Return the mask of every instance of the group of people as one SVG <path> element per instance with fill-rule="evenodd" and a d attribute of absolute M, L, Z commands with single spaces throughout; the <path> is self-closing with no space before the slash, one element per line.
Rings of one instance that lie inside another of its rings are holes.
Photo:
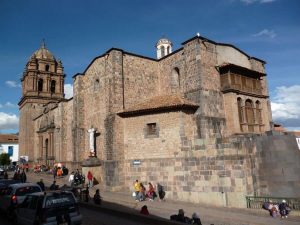
<path fill-rule="evenodd" d="M 85 183 L 85 179 L 84 175 L 80 173 L 78 169 L 77 169 L 75 173 L 74 171 L 70 174 L 69 178 L 69 182 L 73 188 L 74 185 L 75 186 L 77 186 Z"/>
<path fill-rule="evenodd" d="M 263 205 L 263 209 L 268 210 L 270 214 L 270 216 L 274 217 L 274 218 L 280 215 L 282 219 L 283 218 L 287 218 L 289 213 L 290 213 L 291 209 L 287 203 L 286 200 L 281 200 L 283 201 L 279 204 L 277 203 L 273 203 L 271 199 L 270 201 L 264 203 Z"/>
<path fill-rule="evenodd" d="M 170 216 L 170 220 L 172 220 L 184 223 L 191 224 L 202 225 L 199 215 L 195 212 L 192 214 L 192 218 L 190 218 L 186 216 L 185 217 L 185 213 L 183 209 L 179 209 L 178 214 L 175 214 Z"/>
<path fill-rule="evenodd" d="M 133 197 L 135 197 L 135 200 L 138 201 L 143 201 L 147 199 L 150 201 L 153 201 L 157 196 L 159 197 L 159 200 L 164 200 L 165 194 L 165 193 L 164 189 L 162 185 L 158 183 L 157 186 L 157 188 L 158 196 L 156 192 L 155 189 L 155 188 L 150 181 L 148 184 L 148 190 L 146 190 L 146 189 L 142 182 L 139 182 L 137 179 L 134 183 L 134 188 Z"/>
<path fill-rule="evenodd" d="M 27 179 L 27 177 L 24 169 L 23 168 L 22 173 L 18 168 L 17 172 L 16 170 L 13 176 L 13 180 L 19 180 L 23 183 L 26 183 Z"/>
<path fill-rule="evenodd" d="M 52 172 L 55 180 L 57 178 L 55 177 L 59 177 L 63 176 L 68 175 L 69 171 L 65 166 L 60 166 L 62 167 L 55 166 L 52 171 Z"/>

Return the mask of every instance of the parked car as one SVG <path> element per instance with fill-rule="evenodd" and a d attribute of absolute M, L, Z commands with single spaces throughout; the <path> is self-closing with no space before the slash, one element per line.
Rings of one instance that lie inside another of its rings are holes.
<path fill-rule="evenodd" d="M 3 168 L 0 168 L 0 179 L 3 179 L 4 177 L 4 172 L 5 172 Z"/>
<path fill-rule="evenodd" d="M 12 217 L 15 209 L 17 205 L 22 203 L 26 197 L 27 194 L 29 194 L 42 191 L 39 185 L 31 183 L 19 183 L 15 184 L 11 184 L 3 189 L 2 190 L 0 196 L 0 210 L 6 213 L 10 217 Z"/>
<path fill-rule="evenodd" d="M 45 193 L 43 192 L 30 194 L 26 196 L 26 197 L 22 204 L 18 205 L 18 206 L 15 212 L 14 224 L 23 225 L 58 225 L 80 225 L 82 222 L 82 216 L 79 211 L 79 207 L 77 202 L 72 192 L 66 191 L 59 191 L 55 192 L 51 192 Z"/>

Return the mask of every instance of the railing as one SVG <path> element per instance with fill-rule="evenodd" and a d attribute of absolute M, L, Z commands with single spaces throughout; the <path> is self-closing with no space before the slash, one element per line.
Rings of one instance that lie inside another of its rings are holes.
<path fill-rule="evenodd" d="M 262 88 L 260 83 L 258 80 L 246 77 L 243 77 L 244 81 L 245 80 L 243 84 L 241 77 L 241 75 L 237 75 L 231 74 L 231 80 L 229 74 L 226 74 L 221 76 L 221 87 L 223 91 L 225 91 L 229 89 L 238 90 L 244 92 L 256 94 L 261 95 L 262 93 Z M 252 84 L 255 83 L 255 85 Z"/>
<path fill-rule="evenodd" d="M 283 199 L 286 200 L 287 203 L 292 210 L 300 211 L 300 198 L 293 198 L 275 197 L 262 197 L 250 196 L 246 196 L 247 208 L 261 209 L 264 202 L 269 202 L 270 200 L 274 203 L 281 203 Z"/>

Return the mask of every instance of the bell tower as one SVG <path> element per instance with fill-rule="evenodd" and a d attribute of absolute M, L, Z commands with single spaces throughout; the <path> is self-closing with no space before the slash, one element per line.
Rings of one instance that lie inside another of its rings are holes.
<path fill-rule="evenodd" d="M 34 160 L 34 134 L 35 130 L 34 123 L 34 119 L 42 113 L 43 107 L 46 104 L 51 102 L 55 103 L 64 99 L 64 80 L 65 76 L 63 69 L 62 62 L 56 59 L 46 47 L 45 42 L 43 41 L 40 48 L 33 53 L 25 67 L 21 80 L 22 86 L 22 94 L 20 102 L 18 103 L 20 112 L 19 129 L 19 146 L 20 156 L 28 156 L 30 162 Z"/>
<path fill-rule="evenodd" d="M 172 42 L 169 40 L 165 38 L 161 38 L 156 44 L 157 55 L 157 59 L 159 59 L 171 53 L 172 53 Z"/>

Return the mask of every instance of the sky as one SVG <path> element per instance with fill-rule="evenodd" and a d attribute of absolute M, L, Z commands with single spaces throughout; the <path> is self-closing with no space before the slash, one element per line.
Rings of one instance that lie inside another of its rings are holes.
<path fill-rule="evenodd" d="M 216 42 L 232 44 L 249 55 L 267 61 L 266 70 L 272 109 L 273 121 L 281 124 L 290 130 L 300 130 L 300 1 L 296 0 L 153 0 L 45 0 L 0 0 L 0 133 L 13 133 L 18 132 L 19 111 L 18 105 L 21 95 L 20 78 L 31 55 L 40 47 L 41 41 L 45 38 L 46 46 L 63 64 L 66 76 L 65 85 L 66 97 L 72 97 L 72 76 L 77 73 L 83 72 L 92 60 L 112 47 L 120 48 L 126 51 L 150 57 L 156 58 L 155 44 L 163 35 L 173 42 L 173 51 L 181 47 L 181 43 L 193 37 L 198 33 L 203 36 Z"/>

